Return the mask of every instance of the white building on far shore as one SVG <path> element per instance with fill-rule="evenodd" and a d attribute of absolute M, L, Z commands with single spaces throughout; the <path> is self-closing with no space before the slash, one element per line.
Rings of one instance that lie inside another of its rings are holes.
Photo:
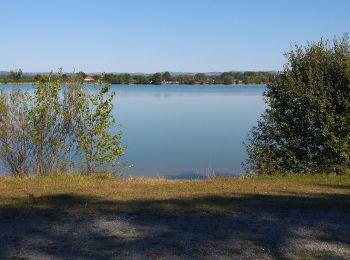
<path fill-rule="evenodd" d="M 96 80 L 91 76 L 86 76 L 84 80 L 84 82 L 93 82 Z"/>

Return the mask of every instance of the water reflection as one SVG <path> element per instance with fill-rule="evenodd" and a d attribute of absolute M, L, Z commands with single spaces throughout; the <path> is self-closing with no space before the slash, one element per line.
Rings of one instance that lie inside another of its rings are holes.
<path fill-rule="evenodd" d="M 251 127 L 255 125 L 259 117 L 263 113 L 265 106 L 262 96 L 265 87 L 261 85 L 241 86 L 207 86 L 203 85 L 193 86 L 174 85 L 168 86 L 112 85 L 112 90 L 117 92 L 114 104 L 113 114 L 116 116 L 118 123 L 122 125 L 123 137 L 123 143 L 128 146 L 124 160 L 132 163 L 135 167 L 125 172 L 125 177 L 132 176 L 180 178 L 195 179 L 221 175 L 225 176 L 238 175 L 243 172 L 241 165 L 246 156 L 243 144 Z M 0 89 L 7 91 L 14 89 L 15 85 L 0 85 Z M 21 87 L 33 94 L 33 87 L 29 85 L 21 85 Z M 95 92 L 95 86 L 87 86 L 90 92 Z"/>

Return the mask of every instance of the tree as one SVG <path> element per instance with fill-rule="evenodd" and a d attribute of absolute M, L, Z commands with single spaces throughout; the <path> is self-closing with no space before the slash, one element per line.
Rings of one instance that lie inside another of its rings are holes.
<path fill-rule="evenodd" d="M 38 74 L 37 73 L 34 77 L 34 81 L 37 82 L 42 78 L 42 75 Z"/>
<path fill-rule="evenodd" d="M 21 78 L 23 73 L 21 69 L 18 69 L 14 71 L 10 71 L 10 76 L 13 80 L 17 81 Z"/>
<path fill-rule="evenodd" d="M 113 109 L 112 101 L 115 94 L 113 91 L 110 95 L 109 93 L 110 89 L 110 85 L 105 83 L 103 75 L 99 80 L 97 85 L 98 87 L 98 93 L 95 95 L 89 96 L 89 101 L 82 104 L 83 108 L 79 112 L 77 119 L 77 142 L 80 148 L 80 152 L 85 158 L 87 173 L 91 174 L 99 170 L 107 164 L 111 164 L 112 166 L 116 166 L 118 162 L 118 158 L 124 154 L 125 147 L 121 145 L 121 131 L 114 134 L 110 134 L 110 128 L 116 125 L 116 121 L 112 114 L 112 107 Z"/>
<path fill-rule="evenodd" d="M 196 73 L 195 76 L 195 81 L 197 82 L 204 83 L 206 80 L 206 75 L 203 73 Z"/>
<path fill-rule="evenodd" d="M 86 77 L 87 75 L 82 71 L 78 71 L 80 72 L 76 73 L 76 77 L 82 82 Z"/>
<path fill-rule="evenodd" d="M 233 77 L 232 73 L 226 72 L 227 73 L 223 73 L 221 76 L 223 80 L 224 84 L 229 85 L 234 83 L 235 82 L 234 75 Z"/>
<path fill-rule="evenodd" d="M 138 84 L 148 84 L 150 80 L 148 76 L 142 75 L 136 75 L 135 77 L 134 75 L 135 83 Z"/>
<path fill-rule="evenodd" d="M 170 72 L 167 71 L 162 74 L 162 79 L 168 82 L 172 80 L 172 76 L 171 76 Z"/>
<path fill-rule="evenodd" d="M 60 95 L 62 79 L 60 73 L 57 75 L 50 73 L 48 77 L 41 78 L 34 86 L 35 87 L 35 91 L 33 99 L 34 104 L 30 112 L 30 121 L 33 127 L 32 132 L 32 139 L 35 149 L 35 162 L 36 160 L 35 172 L 40 175 L 51 173 L 60 166 L 60 157 L 64 152 L 65 148 L 63 143 L 65 138 L 63 126 L 63 114 Z"/>
<path fill-rule="evenodd" d="M 32 126 L 30 121 L 28 121 L 30 111 L 32 107 L 31 98 L 29 94 L 18 89 L 17 89 L 10 93 L 0 92 L 0 159 L 10 170 L 14 176 L 21 176 L 28 175 L 32 166 L 32 154 L 34 147 L 31 141 L 31 130 Z"/>
<path fill-rule="evenodd" d="M 132 78 L 130 74 L 126 73 L 122 74 L 120 76 L 122 79 L 122 84 L 128 84 L 132 83 Z"/>
<path fill-rule="evenodd" d="M 99 79 L 97 94 L 89 94 L 87 89 L 82 84 L 79 78 L 73 77 L 67 82 L 63 83 L 61 71 L 57 74 L 51 73 L 47 76 L 40 77 L 34 85 L 35 90 L 32 96 L 20 89 L 8 92 L 0 92 L 0 159 L 14 176 L 21 176 L 33 173 L 38 175 L 59 174 L 73 170 L 91 174 L 110 169 L 109 167 L 118 166 L 118 158 L 123 154 L 125 147 L 120 145 L 121 137 L 121 131 L 110 133 L 116 129 L 115 120 L 112 114 L 114 92 L 109 94 L 109 85 L 104 83 L 104 76 Z M 79 165 L 75 164 L 77 160 L 77 155 L 82 155 Z M 121 168 L 111 168 L 116 171 Z"/>
<path fill-rule="evenodd" d="M 333 171 L 339 172 L 350 167 L 350 57 L 349 38 L 346 33 L 341 39 L 334 39 L 333 43 L 327 40 L 322 39 L 318 42 L 309 43 L 306 47 L 296 46 L 286 54 L 288 61 L 282 73 L 271 79 L 264 95 L 269 106 L 256 127 L 252 129 L 247 147 L 248 157 L 248 165 L 251 170 L 259 174 L 272 174 L 284 172 L 299 173 L 329 172 Z"/>
<path fill-rule="evenodd" d="M 159 85 L 162 83 L 163 77 L 162 79 L 162 74 L 160 73 L 155 73 L 152 77 L 152 84 Z"/>

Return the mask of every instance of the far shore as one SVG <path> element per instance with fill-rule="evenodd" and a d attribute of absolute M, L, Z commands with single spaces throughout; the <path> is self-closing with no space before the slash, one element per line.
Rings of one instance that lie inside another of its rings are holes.
<path fill-rule="evenodd" d="M 259 85 L 266 85 L 266 83 L 250 83 L 244 84 L 246 83 L 234 84 L 212 83 L 204 83 L 188 84 L 174 83 L 154 84 L 142 84 L 132 83 L 128 84 L 114 83 L 109 83 L 112 85 L 134 86 L 139 86 L 137 85 L 146 86 L 174 86 L 172 85 L 179 86 L 202 86 L 200 85 L 207 86 L 240 86 Z M 24 85 L 35 84 L 35 82 L 0 82 L 0 85 Z M 85 82 L 82 84 L 87 85 L 92 85 L 97 83 L 95 82 Z M 69 82 L 62 82 L 62 84 L 69 84 Z"/>

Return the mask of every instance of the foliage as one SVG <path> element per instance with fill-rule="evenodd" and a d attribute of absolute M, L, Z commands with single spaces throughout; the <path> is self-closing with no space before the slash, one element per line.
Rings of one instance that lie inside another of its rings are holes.
<path fill-rule="evenodd" d="M 230 73 L 224 73 L 220 76 L 222 76 L 223 81 L 225 85 L 233 84 L 235 81 L 234 76 Z"/>
<path fill-rule="evenodd" d="M 51 74 L 46 78 L 42 78 L 34 85 L 35 91 L 33 98 L 33 107 L 30 113 L 30 117 L 29 119 L 33 126 L 32 133 L 32 140 L 35 147 L 36 172 L 41 175 L 59 168 L 60 161 L 60 157 L 65 151 L 64 143 L 65 133 L 64 114 L 62 110 L 61 99 L 59 94 L 61 90 L 61 79 L 60 75 L 55 75 Z"/>
<path fill-rule="evenodd" d="M 172 79 L 172 74 L 171 76 L 170 72 L 167 71 L 162 74 L 162 79 L 167 82 L 170 82 Z"/>
<path fill-rule="evenodd" d="M 10 76 L 13 80 L 17 81 L 21 78 L 23 73 L 21 69 L 18 69 L 14 71 L 10 71 Z"/>
<path fill-rule="evenodd" d="M 82 71 L 80 71 L 77 73 L 76 74 L 75 76 L 80 80 L 83 81 L 87 75 Z"/>
<path fill-rule="evenodd" d="M 187 73 L 175 75 L 167 71 L 163 73 L 147 74 L 110 73 L 105 75 L 105 80 L 112 84 L 145 84 L 143 85 L 152 84 L 243 84 L 257 84 L 266 83 L 270 77 L 276 73 L 270 72 L 254 72 L 250 71 L 244 72 L 227 72 L 215 74 L 203 73 L 195 73 L 197 74 Z M 14 79 L 12 75 L 0 75 L 0 81 L 5 82 L 37 82 L 42 77 L 48 76 L 44 74 L 39 74 L 33 75 L 28 73 L 24 73 L 18 78 Z M 73 79 L 77 80 L 78 78 L 82 83 L 86 75 L 84 72 L 80 71 L 81 72 L 70 74 L 63 74 L 62 77 L 64 82 L 69 82 Z M 96 81 L 100 76 L 96 74 L 92 76 Z"/>
<path fill-rule="evenodd" d="M 151 80 L 152 84 L 159 85 L 161 84 L 163 80 L 162 75 L 161 73 L 156 73 L 152 76 Z"/>
<path fill-rule="evenodd" d="M 14 176 L 21 176 L 26 175 L 29 173 L 34 146 L 30 139 L 32 132 L 32 122 L 27 120 L 31 109 L 31 98 L 29 94 L 16 89 L 16 90 L 10 93 L 0 92 L 0 157 L 2 161 L 10 170 Z"/>
<path fill-rule="evenodd" d="M 114 93 L 108 96 L 110 86 L 103 83 L 104 77 L 99 81 L 97 94 L 89 94 L 82 85 L 79 75 L 70 78 L 70 82 L 63 84 L 63 78 L 60 71 L 57 75 L 52 73 L 47 76 L 40 76 L 34 86 L 36 91 L 31 95 L 19 89 L 8 93 L 0 92 L 0 159 L 14 176 L 28 175 L 32 172 L 40 175 L 65 173 L 74 170 L 91 174 L 97 170 L 103 170 L 107 163 L 116 165 L 119 157 L 123 154 L 124 147 L 120 145 L 121 132 L 110 134 L 111 127 L 115 127 L 115 120 L 112 115 L 112 102 Z M 75 164 L 77 155 L 80 155 L 82 159 L 79 165 Z"/>
<path fill-rule="evenodd" d="M 196 82 L 201 82 L 201 83 L 206 81 L 206 77 L 207 78 L 205 74 L 203 73 L 196 73 L 194 77 Z"/>
<path fill-rule="evenodd" d="M 97 84 L 98 90 L 98 94 L 89 96 L 90 102 L 85 102 L 83 108 L 80 112 L 77 122 L 77 141 L 80 148 L 80 152 L 86 157 L 87 169 L 88 174 L 96 171 L 98 167 L 102 166 L 108 163 L 113 165 L 114 167 L 117 162 L 117 158 L 123 155 L 125 147 L 120 145 L 121 133 L 111 134 L 108 130 L 114 126 L 116 122 L 112 115 L 112 107 L 113 109 L 112 101 L 115 94 L 114 92 L 106 97 L 110 90 L 110 84 L 104 84 L 104 77 L 101 77 Z"/>
<path fill-rule="evenodd" d="M 297 46 L 286 54 L 288 61 L 284 68 L 283 73 L 273 78 L 268 85 L 264 95 L 269 106 L 256 127 L 252 129 L 250 136 L 250 142 L 247 146 L 248 156 L 248 164 L 251 170 L 259 174 L 272 174 L 280 172 L 303 173 L 326 172 L 334 171 L 339 173 L 350 166 L 350 52 L 348 35 L 344 35 L 340 40 L 335 39 L 332 44 L 327 40 L 322 39 L 318 42 L 309 43 L 306 47 Z"/>

